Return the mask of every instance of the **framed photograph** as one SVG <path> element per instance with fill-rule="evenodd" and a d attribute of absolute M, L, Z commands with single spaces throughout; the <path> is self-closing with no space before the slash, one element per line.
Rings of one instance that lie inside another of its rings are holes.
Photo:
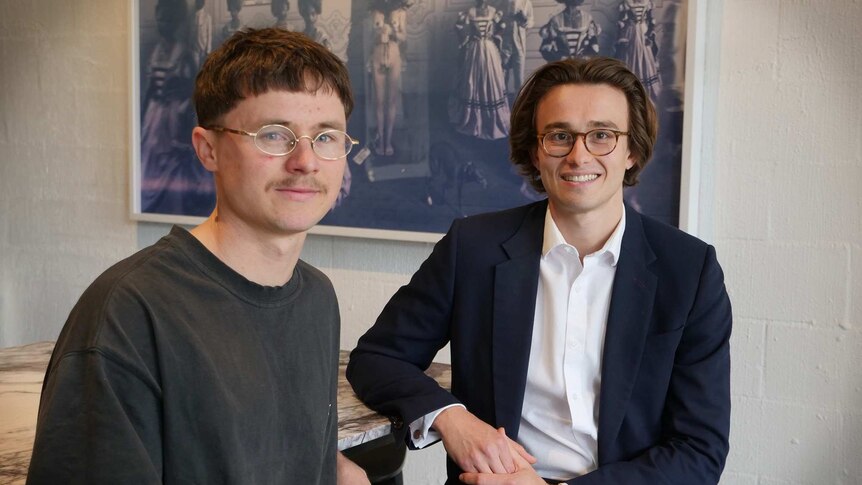
<path fill-rule="evenodd" d="M 322 234 L 435 242 L 457 217 L 512 207 L 541 198 L 516 173 L 508 159 L 509 116 L 512 102 L 524 79 L 546 62 L 569 57 L 604 55 L 624 60 L 643 81 L 660 115 L 659 139 L 652 159 L 642 173 L 640 185 L 625 190 L 626 200 L 638 210 L 673 225 L 686 225 L 692 211 L 687 198 L 695 192 L 696 184 L 682 178 L 698 174 L 689 165 L 697 148 L 689 139 L 694 127 L 686 108 L 692 101 L 689 17 L 698 2 L 694 0 L 295 0 L 137 0 L 133 1 L 133 104 L 132 209 L 134 219 L 194 224 L 210 214 L 215 202 L 212 178 L 199 163 L 190 144 L 190 132 L 196 122 L 190 98 L 196 73 L 206 55 L 237 29 L 275 26 L 306 33 L 346 61 L 356 101 L 347 131 L 362 144 L 348 156 L 347 169 L 337 204 L 312 232 Z"/>

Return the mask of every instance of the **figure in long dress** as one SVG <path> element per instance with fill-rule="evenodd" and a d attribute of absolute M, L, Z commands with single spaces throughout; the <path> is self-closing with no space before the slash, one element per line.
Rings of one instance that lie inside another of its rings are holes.
<path fill-rule="evenodd" d="M 272 14 L 276 20 L 274 26 L 275 27 L 288 30 L 287 14 L 289 9 L 289 0 L 273 0 L 270 5 Z"/>
<path fill-rule="evenodd" d="M 404 61 L 402 47 L 406 39 L 406 9 L 410 6 L 406 0 L 373 0 L 371 8 L 372 48 L 369 67 L 373 79 L 375 114 L 375 133 L 372 148 L 377 155 L 393 156 L 395 152 L 393 141 L 393 135 L 396 115 L 401 101 L 401 81 Z"/>
<path fill-rule="evenodd" d="M 554 61 L 566 58 L 587 57 L 596 55 L 599 51 L 598 37 L 601 32 L 600 26 L 595 22 L 587 9 L 581 7 L 583 0 L 556 0 L 565 5 L 564 10 L 550 18 L 546 25 L 539 30 L 542 40 L 540 51 L 544 59 L 548 61 Z"/>
<path fill-rule="evenodd" d="M 619 8 L 620 18 L 618 22 L 620 34 L 616 47 L 616 57 L 624 61 L 639 78 L 653 99 L 657 99 L 661 91 L 661 81 L 659 73 L 658 52 L 658 46 L 656 42 L 655 26 L 653 15 L 653 5 L 651 0 L 624 0 Z"/>
<path fill-rule="evenodd" d="M 206 57 L 212 50 L 212 18 L 205 8 L 206 0 L 196 0 L 196 5 L 195 20 L 193 26 L 193 32 L 191 38 L 191 45 L 196 64 L 199 69 Z"/>
<path fill-rule="evenodd" d="M 510 112 L 507 99 L 505 79 L 500 52 L 502 24 L 502 14 L 484 0 L 476 0 L 476 6 L 460 14 L 456 27 L 462 38 L 459 50 L 460 63 L 455 89 L 449 101 L 449 118 L 456 131 L 471 136 L 488 140 L 499 139 L 508 136 Z"/>
<path fill-rule="evenodd" d="M 241 22 L 239 16 L 243 4 L 243 0 L 226 0 L 227 6 L 231 19 L 223 26 L 222 33 L 223 40 L 228 38 L 234 33 L 242 28 Z"/>
<path fill-rule="evenodd" d="M 512 83 L 508 90 L 509 95 L 516 94 L 524 82 L 527 34 L 527 30 L 533 26 L 534 19 L 533 8 L 531 0 L 503 0 L 501 8 L 505 25 L 503 39 L 503 60 L 505 76 L 507 83 L 511 77 Z"/>
<path fill-rule="evenodd" d="M 319 27 L 318 21 L 321 11 L 321 5 L 319 0 L 299 0 L 299 6 L 300 14 L 304 21 L 305 25 L 303 33 L 313 40 L 328 48 L 331 48 L 331 44 L 326 32 Z"/>
<path fill-rule="evenodd" d="M 187 41 L 189 33 L 190 16 L 185 3 L 172 0 L 160 0 L 156 6 L 156 21 L 159 37 L 146 65 L 147 83 L 142 108 L 141 143 L 141 207 L 144 212 L 151 212 L 190 215 L 204 215 L 212 209 L 213 186 L 211 177 L 198 160 L 190 144 L 189 135 L 194 124 L 194 115 L 190 99 L 196 70 L 196 63 Z"/>

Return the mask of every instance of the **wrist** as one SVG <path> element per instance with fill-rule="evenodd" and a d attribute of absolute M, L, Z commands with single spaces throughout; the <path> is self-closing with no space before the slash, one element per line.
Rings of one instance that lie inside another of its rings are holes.
<path fill-rule="evenodd" d="M 448 430 L 457 425 L 453 424 L 455 422 L 467 412 L 462 406 L 454 406 L 441 411 L 431 424 L 431 427 L 442 435 L 445 436 Z"/>

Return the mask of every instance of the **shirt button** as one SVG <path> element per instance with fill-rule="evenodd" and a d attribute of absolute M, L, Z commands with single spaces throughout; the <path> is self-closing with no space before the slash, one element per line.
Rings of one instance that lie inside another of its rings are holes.
<path fill-rule="evenodd" d="M 421 430 L 418 429 L 413 432 L 413 439 L 415 440 L 419 440 L 422 436 Z"/>

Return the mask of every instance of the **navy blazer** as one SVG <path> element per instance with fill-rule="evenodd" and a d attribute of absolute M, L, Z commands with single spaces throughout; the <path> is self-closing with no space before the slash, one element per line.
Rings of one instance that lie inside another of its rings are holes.
<path fill-rule="evenodd" d="M 568 481 L 573 484 L 717 484 L 728 452 L 730 404 L 730 359 L 731 307 L 713 247 L 677 229 L 643 216 L 627 205 L 625 230 L 613 286 L 604 347 L 598 421 L 598 470 Z M 527 374 L 547 201 L 542 201 L 518 208 L 456 220 L 408 284 L 399 289 L 352 353 L 346 374 L 358 396 L 373 409 L 392 418 L 397 437 L 404 440 L 408 423 L 446 405 L 459 402 L 475 415 L 495 428 L 502 426 L 510 438 L 517 440 Z M 452 383 L 451 394 L 423 373 L 440 348 L 451 343 Z M 458 483 L 459 468 L 448 459 L 448 483 Z"/>

